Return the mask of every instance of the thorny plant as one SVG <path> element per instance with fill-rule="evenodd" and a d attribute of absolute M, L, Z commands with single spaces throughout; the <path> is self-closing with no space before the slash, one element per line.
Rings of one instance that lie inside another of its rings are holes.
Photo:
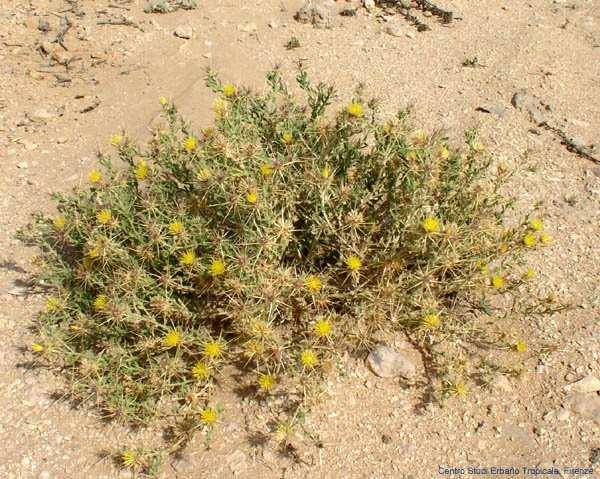
<path fill-rule="evenodd" d="M 224 414 L 213 398 L 225 375 L 237 369 L 244 385 L 261 399 L 274 394 L 286 397 L 292 416 L 281 416 L 274 432 L 283 438 L 298 422 L 298 411 L 307 410 L 341 351 L 365 354 L 379 333 L 405 334 L 422 353 L 439 400 L 449 394 L 466 395 L 467 385 L 501 368 L 490 364 L 489 349 L 514 350 L 518 363 L 528 346 L 511 328 L 511 319 L 541 315 L 558 308 L 555 297 L 536 294 L 535 271 L 525 266 L 523 251 L 552 242 L 540 219 L 533 216 L 511 226 L 504 217 L 512 202 L 499 192 L 511 173 L 495 165 L 474 131 L 468 131 L 463 148 L 451 147 L 444 136 L 410 128 L 409 111 L 401 111 L 391 120 L 380 124 L 375 101 L 364 102 L 360 91 L 340 112 L 326 114 L 335 94 L 331 86 L 312 84 L 302 69 L 296 78 L 308 101 L 299 104 L 276 70 L 268 73 L 268 89 L 262 94 L 222 82 L 210 71 L 206 83 L 217 95 L 214 103 L 215 125 L 196 134 L 179 116 L 173 102 L 160 98 L 169 126 L 143 148 L 121 132 L 110 139 L 125 167 L 117 167 L 108 156 L 100 155 L 101 168 L 89 172 L 89 186 L 56 196 L 59 214 L 52 218 L 37 214 L 34 223 L 20 233 L 23 240 L 39 247 L 37 278 L 53 290 L 38 320 L 39 340 L 32 347 L 41 362 L 60 368 L 70 377 L 71 395 L 94 402 L 109 416 L 144 425 L 157 418 L 172 418 L 173 450 L 182 447 L 196 430 L 211 431 Z M 129 467 L 147 467 L 156 460 L 156 452 L 144 453 L 134 448 L 121 451 L 122 463 Z"/>

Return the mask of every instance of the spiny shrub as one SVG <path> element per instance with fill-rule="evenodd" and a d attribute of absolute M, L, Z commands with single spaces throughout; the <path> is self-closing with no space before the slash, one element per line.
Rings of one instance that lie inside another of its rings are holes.
<path fill-rule="evenodd" d="M 307 100 L 297 101 L 276 70 L 267 75 L 268 88 L 261 94 L 223 83 L 210 71 L 206 83 L 216 93 L 214 126 L 195 134 L 168 100 L 160 98 L 169 127 L 157 133 L 144 149 L 122 133 L 110 139 L 125 167 L 100 154 L 101 167 L 89 173 L 89 186 L 56 196 L 59 215 L 50 219 L 41 214 L 21 236 L 41 248 L 39 278 L 54 290 L 39 318 L 39 341 L 33 346 L 40 358 L 63 369 L 71 380 L 73 395 L 94 400 L 107 414 L 142 423 L 155 416 L 177 415 L 181 432 L 213 427 L 222 412 L 212 398 L 223 374 L 236 368 L 246 389 L 257 396 L 286 395 L 301 406 L 343 351 L 366 352 L 380 333 L 403 333 L 422 353 L 440 398 L 449 393 L 465 394 L 466 384 L 490 372 L 489 347 L 524 352 L 527 345 L 498 318 L 545 312 L 553 298 L 529 300 L 534 270 L 524 268 L 522 250 L 551 242 L 539 218 L 528 218 L 508 228 L 504 218 L 510 203 L 499 191 L 509 174 L 493 164 L 474 131 L 468 131 L 463 148 L 453 148 L 442 134 L 429 135 L 410 126 L 408 111 L 401 111 L 391 121 L 379 123 L 376 102 L 363 102 L 360 92 L 338 113 L 325 112 L 335 96 L 332 87 L 311 84 L 302 70 L 296 78 Z"/>

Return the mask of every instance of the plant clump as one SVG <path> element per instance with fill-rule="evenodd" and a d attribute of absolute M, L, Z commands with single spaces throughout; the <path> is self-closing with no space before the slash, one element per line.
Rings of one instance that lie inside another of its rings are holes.
<path fill-rule="evenodd" d="M 508 297 L 519 301 L 524 316 L 545 313 L 547 301 L 531 301 L 535 273 L 524 265 L 522 253 L 552 241 L 537 217 L 509 227 L 504 219 L 511 202 L 499 192 L 509 173 L 496 167 L 474 131 L 467 131 L 465 147 L 453 148 L 442 134 L 429 134 L 411 127 L 407 110 L 381 124 L 375 102 L 365 102 L 360 92 L 333 114 L 327 110 L 335 95 L 330 86 L 311 84 L 302 70 L 297 79 L 308 100 L 300 103 L 275 71 L 268 74 L 268 89 L 261 94 L 222 82 L 210 71 L 206 82 L 215 93 L 215 126 L 196 133 L 177 113 L 176 106 L 162 96 L 160 101 L 170 125 L 142 149 L 124 133 L 111 138 L 123 166 L 100 154 L 100 166 L 89 173 L 87 186 L 68 194 L 55 194 L 59 212 L 53 219 L 40 214 L 21 237 L 40 248 L 38 277 L 53 289 L 39 318 L 39 337 L 31 348 L 41 359 L 68 372 L 73 395 L 95 401 L 107 415 L 142 424 L 157 416 L 179 416 L 185 431 L 214 428 L 226 414 L 213 399 L 227 367 L 242 371 L 242 381 L 258 398 L 281 393 L 301 408 L 343 351 L 365 353 L 381 332 L 405 334 L 421 351 L 439 397 L 467 395 L 468 385 L 489 368 L 488 348 L 525 353 L 525 342 L 500 317 L 514 315 L 516 307 L 502 308 Z M 138 453 L 126 450 L 121 460 L 130 468 L 140 460 Z"/>

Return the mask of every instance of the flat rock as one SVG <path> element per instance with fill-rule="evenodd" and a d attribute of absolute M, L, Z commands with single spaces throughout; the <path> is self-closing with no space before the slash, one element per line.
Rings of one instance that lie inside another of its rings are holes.
<path fill-rule="evenodd" d="M 416 367 L 405 355 L 383 344 L 377 344 L 367 357 L 367 364 L 376 376 L 387 378 L 401 376 L 407 379 L 414 377 L 416 372 Z"/>
<path fill-rule="evenodd" d="M 545 105 L 536 97 L 528 93 L 526 89 L 521 89 L 514 94 L 511 101 L 512 105 L 519 110 L 527 112 L 532 120 L 538 125 L 542 125 L 546 123 L 546 118 L 545 113 L 550 109 Z"/>
<path fill-rule="evenodd" d="M 179 25 L 174 31 L 174 35 L 179 38 L 186 39 L 191 39 L 193 35 L 193 30 L 191 26 L 189 25 Z"/>
<path fill-rule="evenodd" d="M 481 112 L 494 114 L 500 117 L 504 116 L 507 111 L 507 108 L 501 106 L 493 105 L 483 105 L 476 108 L 476 111 L 480 111 Z"/>
<path fill-rule="evenodd" d="M 595 393 L 583 393 L 579 394 L 575 394 L 567 398 L 566 404 L 569 409 L 583 418 L 591 420 L 600 426 L 600 396 Z"/>
<path fill-rule="evenodd" d="M 38 108 L 33 111 L 27 115 L 31 121 L 38 122 L 45 122 L 54 118 L 58 115 L 49 111 L 45 108 Z"/>
<path fill-rule="evenodd" d="M 392 36 L 399 37 L 403 36 L 403 31 L 401 27 L 396 22 L 392 22 L 385 26 L 385 32 Z"/>
<path fill-rule="evenodd" d="M 307 1 L 303 7 L 298 10 L 294 16 L 294 19 L 300 23 L 312 24 L 315 28 L 329 28 L 331 25 L 331 12 L 322 4 L 311 1 Z"/>
<path fill-rule="evenodd" d="M 591 393 L 595 392 L 600 391 L 600 379 L 597 378 L 591 375 L 589 375 L 575 382 L 564 387 L 564 390 L 569 393 Z"/>

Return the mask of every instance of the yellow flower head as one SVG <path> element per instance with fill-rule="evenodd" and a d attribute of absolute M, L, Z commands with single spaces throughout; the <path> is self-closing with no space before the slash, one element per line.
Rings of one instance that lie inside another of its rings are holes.
<path fill-rule="evenodd" d="M 332 325 L 330 321 L 326 319 L 319 319 L 315 324 L 314 329 L 317 336 L 322 337 L 327 337 L 331 335 L 333 330 Z"/>
<path fill-rule="evenodd" d="M 214 340 L 208 342 L 204 344 L 203 352 L 206 357 L 210 359 L 215 359 L 222 355 L 222 344 L 218 341 Z"/>
<path fill-rule="evenodd" d="M 348 268 L 352 271 L 357 271 L 361 268 L 362 264 L 362 263 L 361 259 L 357 256 L 356 255 L 352 255 L 346 259 L 346 263 Z"/>
<path fill-rule="evenodd" d="M 282 141 L 286 144 L 291 144 L 293 141 L 293 137 L 292 133 L 285 131 L 282 135 Z"/>
<path fill-rule="evenodd" d="M 199 361 L 194 364 L 192 370 L 192 374 L 194 378 L 198 380 L 203 381 L 207 380 L 210 376 L 210 370 L 207 364 L 203 361 Z"/>
<path fill-rule="evenodd" d="M 322 285 L 321 281 L 317 276 L 313 275 L 308 275 L 305 279 L 304 284 L 306 288 L 313 292 L 319 291 Z"/>
<path fill-rule="evenodd" d="M 193 250 L 188 250 L 186 251 L 180 255 L 179 260 L 180 265 L 188 267 L 192 266 L 196 263 L 197 257 L 196 259 L 196 255 Z"/>
<path fill-rule="evenodd" d="M 440 326 L 441 322 L 439 314 L 435 314 L 431 313 L 432 314 L 427 314 L 423 319 L 423 325 L 428 329 L 436 329 Z"/>
<path fill-rule="evenodd" d="M 537 238 L 532 234 L 528 233 L 524 235 L 523 239 L 523 243 L 526 247 L 530 248 L 535 246 L 537 243 Z"/>
<path fill-rule="evenodd" d="M 95 169 L 90 172 L 88 176 L 88 180 L 89 182 L 94 184 L 98 183 L 102 181 L 102 174 L 99 170 Z"/>
<path fill-rule="evenodd" d="M 34 352 L 39 353 L 43 352 L 45 348 L 44 347 L 42 344 L 38 343 L 33 343 L 31 346 L 31 348 Z"/>
<path fill-rule="evenodd" d="M 523 353 L 527 351 L 527 344 L 523 341 L 518 341 L 514 346 L 515 350 L 520 353 Z"/>
<path fill-rule="evenodd" d="M 165 96 L 161 96 L 160 95 L 159 100 L 160 105 L 164 106 L 168 104 L 168 100 Z"/>
<path fill-rule="evenodd" d="M 318 359 L 317 355 L 314 351 L 310 350 L 305 350 L 301 352 L 300 359 L 303 366 L 309 368 L 313 368 L 317 365 L 318 361 Z"/>
<path fill-rule="evenodd" d="M 433 233 L 439 231 L 439 222 L 436 218 L 432 217 L 427 217 L 421 224 L 421 226 L 426 233 Z"/>
<path fill-rule="evenodd" d="M 110 210 L 108 209 L 103 209 L 96 215 L 97 221 L 101 224 L 106 224 L 110 222 L 112 218 L 112 214 Z"/>
<path fill-rule="evenodd" d="M 541 244 L 548 245 L 552 243 L 553 239 L 551 235 L 547 233 L 542 233 L 540 237 Z"/>
<path fill-rule="evenodd" d="M 269 374 L 260 374 L 258 380 L 258 384 L 261 389 L 265 391 L 268 391 L 274 387 L 276 383 L 275 377 L 273 375 Z"/>
<path fill-rule="evenodd" d="M 197 139 L 193 137 L 187 137 L 182 143 L 183 148 L 188 152 L 191 152 L 197 149 L 198 143 Z"/>
<path fill-rule="evenodd" d="M 506 243 L 504 242 L 499 245 L 499 249 L 500 253 L 504 254 L 504 253 L 508 252 L 509 248 L 509 245 Z"/>
<path fill-rule="evenodd" d="M 525 273 L 525 275 L 524 275 L 526 279 L 531 279 L 535 278 L 536 274 L 536 272 L 534 269 L 530 268 L 528 268 Z"/>
<path fill-rule="evenodd" d="M 210 272 L 213 277 L 215 277 L 224 274 L 225 270 L 225 265 L 223 261 L 219 260 L 214 260 L 216 261 L 213 261 L 210 267 Z"/>
<path fill-rule="evenodd" d="M 538 218 L 533 218 L 535 219 L 530 220 L 529 225 L 530 228 L 535 231 L 539 231 L 543 230 L 543 224 L 542 220 Z"/>
<path fill-rule="evenodd" d="M 223 93 L 225 97 L 233 97 L 237 92 L 237 91 L 236 87 L 232 84 L 225 84 L 223 88 Z"/>
<path fill-rule="evenodd" d="M 331 175 L 331 171 L 329 167 L 327 166 L 325 167 L 324 167 L 321 173 L 322 177 L 326 179 L 330 177 Z"/>
<path fill-rule="evenodd" d="M 148 165 L 146 161 L 142 159 L 143 160 L 140 160 L 136 166 L 135 171 L 135 175 L 138 180 L 142 180 L 146 178 L 148 174 L 149 169 Z"/>
<path fill-rule="evenodd" d="M 163 341 L 164 345 L 168 347 L 175 347 L 182 343 L 182 336 L 180 332 L 176 330 L 171 330 L 164 336 Z"/>
<path fill-rule="evenodd" d="M 505 284 L 505 279 L 501 276 L 497 275 L 493 275 L 491 279 L 492 286 L 497 289 L 499 289 L 503 288 Z"/>
<path fill-rule="evenodd" d="M 120 146 L 123 142 L 124 138 L 122 135 L 118 134 L 113 134 L 110 139 L 111 146 L 112 145 L 116 147 Z"/>
<path fill-rule="evenodd" d="M 134 451 L 130 450 L 125 450 L 121 455 L 121 460 L 124 467 L 130 468 L 132 467 L 137 463 L 138 459 L 137 455 Z"/>
<path fill-rule="evenodd" d="M 65 227 L 66 223 L 66 218 L 62 215 L 55 218 L 52 223 L 53 227 L 56 231 L 60 231 L 61 230 Z"/>
<path fill-rule="evenodd" d="M 267 163 L 264 163 L 261 167 L 260 169 L 263 176 L 268 176 L 272 175 L 273 170 L 271 165 Z"/>
<path fill-rule="evenodd" d="M 251 204 L 255 204 L 257 201 L 258 197 L 256 192 L 252 191 L 246 194 L 246 200 Z"/>
<path fill-rule="evenodd" d="M 467 396 L 468 394 L 468 389 L 465 383 L 460 382 L 453 385 L 453 393 L 457 396 L 463 398 Z"/>
<path fill-rule="evenodd" d="M 474 141 L 471 145 L 472 149 L 476 152 L 481 152 L 485 150 L 485 146 L 482 142 L 477 140 L 478 141 Z"/>
<path fill-rule="evenodd" d="M 57 310 L 60 306 L 61 304 L 59 299 L 53 296 L 52 296 L 47 299 L 46 304 L 46 310 L 47 312 L 51 312 Z"/>
<path fill-rule="evenodd" d="M 202 410 L 200 414 L 200 419 L 201 417 L 202 422 L 209 426 L 211 426 L 216 422 L 218 418 L 218 414 L 216 410 L 212 408 L 208 407 Z"/>
<path fill-rule="evenodd" d="M 202 181 L 206 181 L 210 179 L 212 175 L 212 173 L 209 169 L 205 168 L 203 168 L 198 171 L 196 176 L 198 180 Z"/>
<path fill-rule="evenodd" d="M 184 232 L 184 226 L 182 222 L 178 221 L 174 221 L 169 224 L 169 230 L 172 235 L 178 235 Z"/>
<path fill-rule="evenodd" d="M 443 146 L 438 149 L 438 155 L 441 159 L 445 160 L 449 158 L 449 150 L 444 146 Z"/>
<path fill-rule="evenodd" d="M 213 105 L 213 110 L 217 118 L 221 117 L 227 112 L 229 105 L 228 101 L 222 98 L 218 98 L 214 100 Z"/>
<path fill-rule="evenodd" d="M 100 294 L 94 299 L 93 306 L 95 311 L 104 311 L 108 303 L 108 299 L 106 295 Z"/>
<path fill-rule="evenodd" d="M 364 112 L 364 110 L 362 104 L 358 102 L 354 101 L 347 105 L 346 110 L 349 115 L 355 117 L 359 117 L 363 116 Z"/>
<path fill-rule="evenodd" d="M 424 131 L 420 130 L 417 130 L 411 134 L 410 139 L 415 143 L 424 144 L 427 140 L 427 135 Z"/>

